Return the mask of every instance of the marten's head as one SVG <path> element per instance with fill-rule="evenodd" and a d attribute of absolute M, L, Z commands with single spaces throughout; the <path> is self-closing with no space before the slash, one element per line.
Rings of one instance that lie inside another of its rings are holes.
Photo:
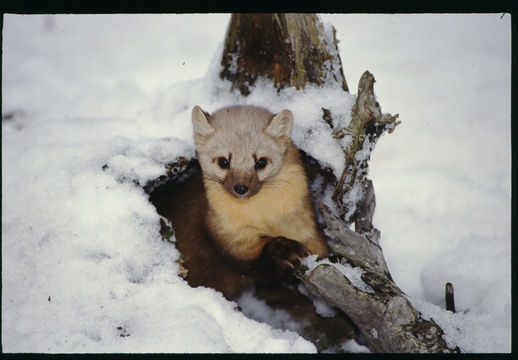
<path fill-rule="evenodd" d="M 227 192 L 238 199 L 248 199 L 254 195 L 279 172 L 282 167 L 290 137 L 291 128 L 293 123 L 293 113 L 289 110 L 283 110 L 276 115 L 263 108 L 250 106 L 234 106 L 222 108 L 211 115 L 203 111 L 199 106 L 195 106 L 192 111 L 193 133 L 199 161 L 205 179 L 220 183 Z"/>

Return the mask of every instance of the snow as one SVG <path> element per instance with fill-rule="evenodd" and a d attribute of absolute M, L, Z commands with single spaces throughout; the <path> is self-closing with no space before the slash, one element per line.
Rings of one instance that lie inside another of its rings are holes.
<path fill-rule="evenodd" d="M 252 291 L 245 291 L 238 300 L 243 313 L 247 316 L 263 322 L 267 322 L 271 325 L 277 328 L 286 328 L 295 331 L 301 330 L 304 326 L 308 326 L 309 324 L 305 322 L 300 322 L 293 318 L 287 311 L 280 309 L 273 309 L 267 305 L 265 301 L 257 298 Z"/>
<path fill-rule="evenodd" d="M 362 280 L 361 277 L 364 272 L 361 268 L 352 266 L 344 260 L 340 263 L 332 263 L 329 259 L 325 258 L 326 259 L 317 260 L 317 255 L 311 255 L 303 259 L 302 263 L 308 268 L 305 274 L 309 274 L 313 269 L 319 265 L 325 264 L 333 266 L 337 269 L 358 289 L 364 292 L 373 293 L 374 291 L 371 287 Z"/>
<path fill-rule="evenodd" d="M 504 313 L 497 315 L 485 310 L 481 311 L 481 307 L 456 313 L 445 311 L 438 306 L 414 297 L 409 297 L 410 302 L 422 313 L 424 319 L 435 321 L 445 332 L 444 338 L 451 347 L 457 346 L 464 352 L 482 352 L 481 349 L 485 352 L 511 352 L 502 350 L 510 346 L 507 336 L 502 336 L 502 323 L 506 323 L 511 317 L 511 309 L 509 305 Z"/>
<path fill-rule="evenodd" d="M 375 92 L 384 112 L 400 113 L 401 126 L 379 141 L 371 157 L 369 177 L 373 180 L 377 198 L 375 224 L 381 231 L 381 245 L 395 281 L 424 316 L 432 318 L 445 330 L 447 340 L 465 352 L 511 352 L 510 179 L 510 14 L 459 15 L 321 15 L 335 26 L 350 96 L 344 96 L 338 88 L 309 88 L 302 92 L 287 88 L 278 95 L 260 81 L 248 99 L 239 99 L 216 75 L 229 14 L 160 15 L 4 16 L 3 42 L 2 115 L 13 117 L 2 121 L 2 349 L 10 352 L 316 352 L 315 346 L 281 324 L 283 314 L 269 314 L 267 308 L 248 293 L 251 310 L 242 312 L 213 289 L 191 288 L 178 275 L 178 251 L 160 238 L 159 217 L 140 185 L 165 173 L 164 165 L 181 156 L 194 157 L 190 111 L 195 104 L 211 112 L 224 105 L 245 102 L 278 111 L 288 107 L 295 115 L 293 134 L 296 144 L 341 175 L 343 156 L 339 141 L 322 141 L 329 130 L 321 119 L 321 105 L 341 116 L 334 120 L 346 126 L 359 77 L 367 68 L 376 78 Z M 444 311 L 444 284 L 448 281 L 454 283 L 457 314 Z M 364 352 L 365 348 L 352 341 L 342 345 L 345 351 Z M 322 314 L 332 310 L 321 307 Z"/>

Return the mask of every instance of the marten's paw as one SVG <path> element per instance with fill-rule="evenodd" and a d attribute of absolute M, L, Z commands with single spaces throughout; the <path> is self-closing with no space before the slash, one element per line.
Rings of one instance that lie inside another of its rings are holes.
<path fill-rule="evenodd" d="M 310 254 L 309 250 L 301 243 L 284 237 L 276 237 L 264 246 L 260 259 L 261 265 L 265 274 L 274 278 L 283 279 L 288 279 L 292 278 L 292 274 L 295 267 L 300 264 L 302 259 Z"/>

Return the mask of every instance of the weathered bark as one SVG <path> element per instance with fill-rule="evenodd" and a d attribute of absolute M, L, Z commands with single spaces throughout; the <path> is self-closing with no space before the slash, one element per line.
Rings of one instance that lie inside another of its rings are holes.
<path fill-rule="evenodd" d="M 221 64 L 223 68 L 220 74 L 221 78 L 232 82 L 233 89 L 237 88 L 245 96 L 249 94 L 251 86 L 261 77 L 271 80 L 278 89 L 291 86 L 302 89 L 308 84 L 322 85 L 331 82 L 338 82 L 344 91 L 348 91 L 337 49 L 337 42 L 334 30 L 331 37 L 327 36 L 323 26 L 316 14 L 233 14 L 227 32 Z"/>
<path fill-rule="evenodd" d="M 351 230 L 346 226 L 342 220 L 335 216 L 327 206 L 320 202 L 318 208 L 326 225 L 324 232 L 328 237 L 328 244 L 333 252 L 345 258 L 352 265 L 356 267 L 361 267 L 368 271 L 374 272 L 382 275 L 391 280 L 391 276 L 380 246 L 378 243 L 357 232 Z"/>
<path fill-rule="evenodd" d="M 348 223 L 356 222 L 360 232 L 367 233 L 374 237 L 379 237 L 379 233 L 372 226 L 372 215 L 374 211 L 371 205 L 374 192 L 372 183 L 367 178 L 370 154 L 379 138 L 387 130 L 390 134 L 401 121 L 397 121 L 398 115 L 383 114 L 374 94 L 374 76 L 367 71 L 360 77 L 356 101 L 351 112 L 351 121 L 348 127 L 340 129 L 334 129 L 332 137 L 339 138 L 346 136 L 351 136 L 352 140 L 349 146 L 345 149 L 345 167 L 333 194 L 333 200 L 337 203 L 340 210 L 340 216 Z M 362 190 L 362 196 L 360 202 L 356 201 L 356 196 L 350 198 L 351 190 L 356 187 Z"/>
<path fill-rule="evenodd" d="M 333 265 L 327 264 L 318 265 L 307 275 L 301 277 L 304 284 L 311 293 L 324 299 L 330 304 L 339 308 L 347 314 L 367 339 L 370 349 L 375 352 L 397 353 L 408 352 L 424 353 L 433 352 L 459 352 L 458 348 L 453 349 L 448 346 L 443 338 L 443 331 L 435 322 L 423 319 L 420 314 L 407 299 L 404 294 L 392 281 L 380 247 L 366 237 L 352 231 L 324 205 L 320 204 L 319 209 L 326 224 L 325 233 L 331 240 L 329 244 L 332 249 L 339 257 L 343 257 L 350 263 L 364 271 L 361 277 L 364 283 L 372 288 L 373 292 L 367 292 L 357 287 Z"/>

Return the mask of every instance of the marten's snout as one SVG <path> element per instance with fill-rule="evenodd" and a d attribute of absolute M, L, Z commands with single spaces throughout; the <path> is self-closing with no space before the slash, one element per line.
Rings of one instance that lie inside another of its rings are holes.
<path fill-rule="evenodd" d="M 247 193 L 249 189 L 248 186 L 247 186 L 243 184 L 235 184 L 233 187 L 234 190 L 237 194 L 242 195 L 246 194 Z"/>
<path fill-rule="evenodd" d="M 255 195 L 260 189 L 260 185 L 256 174 L 248 175 L 229 171 L 226 176 L 224 180 L 223 184 L 226 190 L 233 196 L 238 199 L 243 200 L 247 199 Z"/>

